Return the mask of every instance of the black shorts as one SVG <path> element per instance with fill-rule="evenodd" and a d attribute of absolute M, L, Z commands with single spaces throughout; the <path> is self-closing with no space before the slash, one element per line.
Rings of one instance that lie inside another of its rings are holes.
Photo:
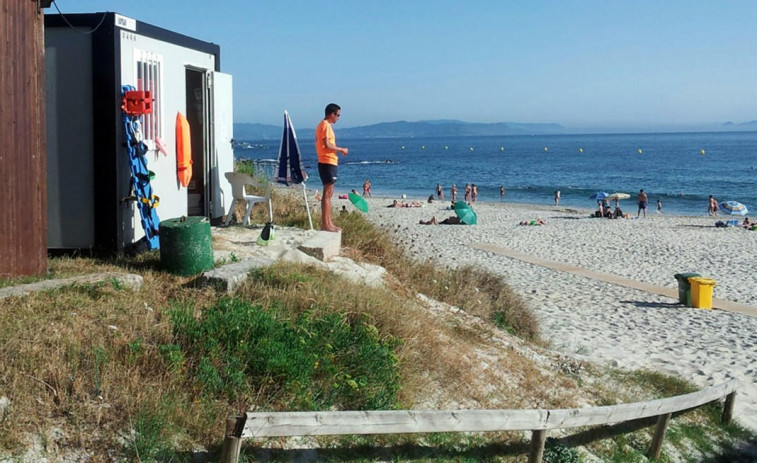
<path fill-rule="evenodd" d="M 318 171 L 323 185 L 327 185 L 336 183 L 337 178 L 337 174 L 338 166 L 329 164 L 318 163 Z"/>

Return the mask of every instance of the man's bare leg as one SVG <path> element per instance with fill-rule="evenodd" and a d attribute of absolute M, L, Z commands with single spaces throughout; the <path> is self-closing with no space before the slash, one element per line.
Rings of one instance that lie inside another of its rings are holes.
<path fill-rule="evenodd" d="M 325 231 L 335 232 L 339 232 L 342 230 L 335 226 L 331 220 L 331 201 L 334 189 L 334 184 L 332 183 L 323 186 L 323 195 L 321 200 L 322 218 L 322 222 L 321 229 Z"/>

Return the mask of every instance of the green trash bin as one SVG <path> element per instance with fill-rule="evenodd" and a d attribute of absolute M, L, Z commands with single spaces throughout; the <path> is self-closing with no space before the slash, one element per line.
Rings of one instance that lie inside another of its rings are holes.
<path fill-rule="evenodd" d="M 700 277 L 701 275 L 697 273 L 680 273 L 673 276 L 678 280 L 679 303 L 683 304 L 690 307 L 692 306 L 691 297 L 691 285 L 688 278 L 696 277 Z"/>
<path fill-rule="evenodd" d="M 194 275 L 210 269 L 214 268 L 214 263 L 210 222 L 206 217 L 191 216 L 164 220 L 161 221 L 159 227 L 160 259 L 162 267 L 171 273 L 184 276 Z"/>

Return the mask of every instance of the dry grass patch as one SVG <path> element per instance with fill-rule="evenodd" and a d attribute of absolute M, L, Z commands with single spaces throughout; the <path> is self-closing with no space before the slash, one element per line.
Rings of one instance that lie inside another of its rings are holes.
<path fill-rule="evenodd" d="M 534 341 L 539 341 L 538 323 L 533 315 L 523 302 L 500 277 L 488 272 L 469 267 L 452 270 L 435 266 L 432 262 L 417 262 L 405 256 L 401 248 L 389 238 L 389 234 L 375 226 L 358 213 L 351 213 L 339 218 L 339 223 L 345 230 L 343 237 L 343 246 L 347 248 L 346 253 L 357 260 L 362 260 L 384 267 L 398 284 L 394 288 L 411 296 L 418 293 L 463 309 L 519 336 Z"/>

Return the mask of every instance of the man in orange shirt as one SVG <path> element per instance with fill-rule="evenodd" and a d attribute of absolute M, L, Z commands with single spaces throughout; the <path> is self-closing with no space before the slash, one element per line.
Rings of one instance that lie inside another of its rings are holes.
<path fill-rule="evenodd" d="M 332 127 L 339 119 L 341 115 L 341 107 L 334 103 L 331 103 L 326 106 L 324 119 L 319 123 L 315 130 L 315 143 L 318 160 L 318 171 L 323 184 L 323 195 L 321 199 L 322 219 L 321 229 L 326 231 L 337 232 L 341 232 L 341 229 L 335 226 L 331 220 L 331 200 L 334 189 L 334 185 L 337 179 L 337 169 L 338 163 L 337 152 L 345 156 L 348 154 L 348 149 L 344 147 L 338 147 Z"/>

